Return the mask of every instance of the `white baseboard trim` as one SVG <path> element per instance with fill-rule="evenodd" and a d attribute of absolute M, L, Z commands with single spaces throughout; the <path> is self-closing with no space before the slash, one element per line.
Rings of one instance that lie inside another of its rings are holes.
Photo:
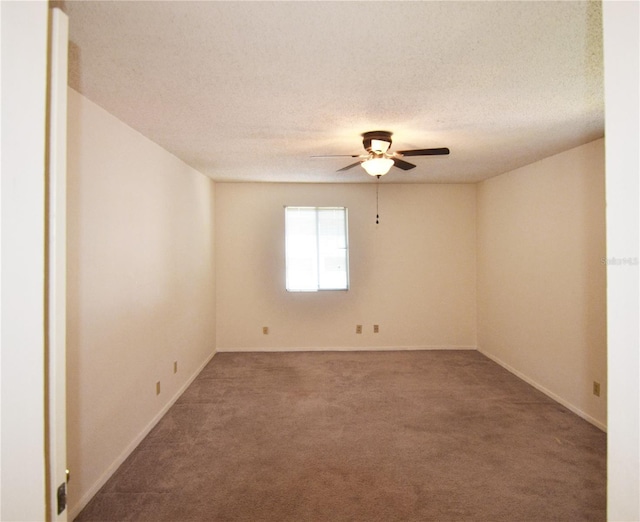
<path fill-rule="evenodd" d="M 491 360 L 519 378 L 543 393 L 556 402 L 557 402 L 588 422 L 592 424 L 606 433 L 607 431 L 607 426 L 593 417 L 584 412 L 569 402 L 514 368 L 497 357 L 482 350 L 479 346 L 478 351 Z"/>
<path fill-rule="evenodd" d="M 81 498 L 73 507 L 69 506 L 68 520 L 74 520 L 82 510 L 111 477 L 115 472 L 136 448 L 155 426 L 195 379 L 218 351 L 214 350 L 169 400 L 165 405 L 153 418 L 122 452 L 87 492 Z"/>
<path fill-rule="evenodd" d="M 397 351 L 440 350 L 477 350 L 477 346 L 439 345 L 434 345 L 430 346 L 357 346 L 339 347 L 334 346 L 328 347 L 227 347 L 217 348 L 217 353 L 226 352 L 312 352 L 335 351 Z"/>

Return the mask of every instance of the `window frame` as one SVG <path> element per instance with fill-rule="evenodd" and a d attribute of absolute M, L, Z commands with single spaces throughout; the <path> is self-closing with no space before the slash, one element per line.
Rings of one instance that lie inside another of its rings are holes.
<path fill-rule="evenodd" d="M 285 253 L 285 288 L 287 292 L 296 293 L 340 292 L 349 291 L 350 287 L 349 264 L 349 241 L 348 208 L 343 206 L 315 206 L 293 205 L 284 205 Z M 290 209 L 313 210 L 315 211 L 315 220 L 316 230 L 315 234 L 316 252 L 316 260 L 315 267 L 317 288 L 289 288 L 289 268 L 290 258 L 288 254 L 289 250 L 289 235 L 287 232 L 287 214 Z M 337 210 L 342 211 L 344 220 L 344 247 L 338 248 L 344 250 L 345 276 L 345 283 L 344 287 L 321 287 L 321 254 L 320 241 L 322 237 L 319 232 L 319 212 L 325 210 Z"/>

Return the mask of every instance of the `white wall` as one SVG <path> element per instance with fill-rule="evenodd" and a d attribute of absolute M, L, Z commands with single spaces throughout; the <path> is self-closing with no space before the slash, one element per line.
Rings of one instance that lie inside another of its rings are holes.
<path fill-rule="evenodd" d="M 613 260 L 635 259 L 635 264 L 609 264 L 607 289 L 608 317 L 609 408 L 608 453 L 608 519 L 614 521 L 640 521 L 640 411 L 639 282 L 638 268 L 639 246 L 639 181 L 640 159 L 638 145 L 640 138 L 640 126 L 638 116 L 640 112 L 640 56 L 638 43 L 640 39 L 640 5 L 636 2 L 608 2 L 603 5 L 605 75 L 606 145 L 607 257 Z"/>
<path fill-rule="evenodd" d="M 600 427 L 606 427 L 607 374 L 606 357 L 606 287 L 604 177 L 604 140 L 600 139 L 478 184 L 478 344 L 480 350 Z M 601 383 L 601 397 L 592 394 L 592 381 Z"/>
<path fill-rule="evenodd" d="M 46 2 L 1 2 L 2 121 L 2 335 L 1 406 L 2 417 L 1 446 L 1 475 L 0 520 L 23 521 L 45 520 L 44 406 L 44 238 L 45 138 L 47 63 L 47 33 L 48 7 Z"/>
<path fill-rule="evenodd" d="M 476 346 L 475 277 L 475 185 L 406 185 L 380 184 L 380 225 L 375 225 L 376 192 L 374 180 L 369 185 L 289 184 L 216 184 L 217 350 L 338 349 L 456 348 Z M 323 206 L 346 206 L 349 213 L 350 290 L 346 292 L 288 293 L 285 289 L 284 246 L 284 205 Z M 355 334 L 355 324 L 363 324 L 363 334 Z M 373 334 L 372 324 L 379 324 L 381 333 Z M 271 328 L 268 335 L 261 334 L 263 325 Z"/>
<path fill-rule="evenodd" d="M 70 513 L 73 518 L 130 452 L 214 352 L 215 330 L 214 239 L 214 183 L 70 88 L 69 93 L 68 180 L 68 463 L 73 477 L 69 485 Z M 161 380 L 161 393 L 156 397 L 156 382 Z M 173 361 L 178 361 L 178 374 L 173 373 Z"/>

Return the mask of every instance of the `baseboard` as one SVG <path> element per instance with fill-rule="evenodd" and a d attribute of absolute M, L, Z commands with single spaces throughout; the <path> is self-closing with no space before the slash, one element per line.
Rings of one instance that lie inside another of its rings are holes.
<path fill-rule="evenodd" d="M 428 350 L 477 350 L 477 346 L 441 345 L 433 345 L 429 346 L 358 346 L 338 347 L 334 346 L 328 347 L 237 347 L 227 347 L 217 348 L 216 352 L 311 352 L 334 351 L 405 351 Z"/>
<path fill-rule="evenodd" d="M 215 349 L 169 400 L 165 405 L 133 440 L 107 469 L 95 483 L 81 498 L 75 506 L 69 507 L 68 520 L 74 520 L 82 510 L 111 477 L 115 472 L 156 425 L 171 407 L 206 366 L 217 352 Z"/>
<path fill-rule="evenodd" d="M 479 346 L 478 351 L 488 358 L 519 378 L 543 393 L 556 402 L 557 402 L 588 422 L 605 432 L 607 431 L 607 426 L 578 408 L 569 402 L 514 368 L 497 357 L 482 350 Z"/>

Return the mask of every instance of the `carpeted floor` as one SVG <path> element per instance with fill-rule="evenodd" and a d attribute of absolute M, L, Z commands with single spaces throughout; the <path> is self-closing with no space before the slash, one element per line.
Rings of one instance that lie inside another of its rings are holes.
<path fill-rule="evenodd" d="M 585 521 L 606 519 L 606 435 L 475 351 L 418 351 L 410 352 L 218 353 L 173 407 L 82 512 L 75 521 L 389 521 Z"/>

